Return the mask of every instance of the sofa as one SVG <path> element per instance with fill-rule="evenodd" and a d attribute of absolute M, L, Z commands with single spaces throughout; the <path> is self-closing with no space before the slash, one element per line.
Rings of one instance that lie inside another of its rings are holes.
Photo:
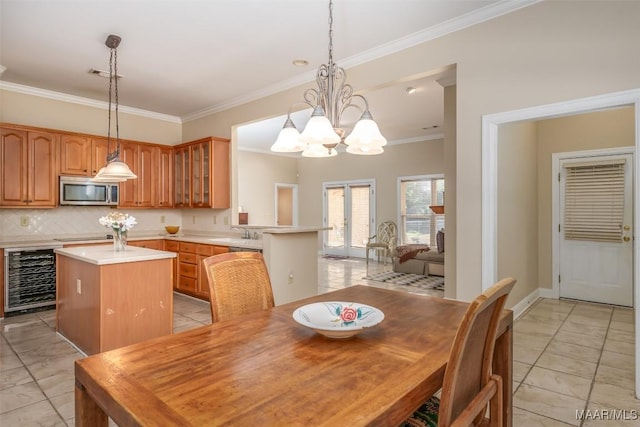
<path fill-rule="evenodd" d="M 393 272 L 409 273 L 423 275 L 429 275 L 444 276 L 444 230 L 439 230 L 436 238 L 437 248 L 431 248 L 427 251 L 418 251 L 413 257 L 402 262 L 400 258 L 397 254 L 393 258 Z"/>

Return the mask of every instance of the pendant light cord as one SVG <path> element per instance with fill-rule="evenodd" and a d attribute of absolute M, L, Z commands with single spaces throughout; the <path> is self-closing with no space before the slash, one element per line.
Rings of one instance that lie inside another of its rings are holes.
<path fill-rule="evenodd" d="M 108 124 L 108 145 L 107 149 L 108 155 L 108 161 L 118 160 L 119 156 L 119 117 L 118 110 L 119 106 L 117 72 L 117 48 L 110 48 L 109 73 L 109 77 Z M 112 98 L 112 94 L 115 93 L 115 117 L 116 135 L 115 150 L 112 154 L 110 151 L 111 137 Z"/>

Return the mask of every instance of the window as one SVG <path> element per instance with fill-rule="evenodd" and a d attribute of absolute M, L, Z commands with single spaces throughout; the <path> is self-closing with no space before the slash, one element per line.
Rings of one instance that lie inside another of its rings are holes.
<path fill-rule="evenodd" d="M 435 214 L 429 207 L 433 205 L 444 205 L 444 178 L 440 176 L 399 177 L 399 210 L 400 214 L 399 239 L 399 244 L 426 244 L 436 247 L 436 232 L 445 227 L 445 214 Z"/>

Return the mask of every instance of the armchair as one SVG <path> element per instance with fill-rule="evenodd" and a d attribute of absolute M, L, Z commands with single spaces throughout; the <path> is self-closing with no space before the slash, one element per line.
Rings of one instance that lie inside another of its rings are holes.
<path fill-rule="evenodd" d="M 372 250 L 380 251 L 380 250 L 384 251 L 384 264 L 386 265 L 387 257 L 393 257 L 397 243 L 397 225 L 392 221 L 385 221 L 378 225 L 376 234 L 368 238 L 368 241 L 366 245 L 366 264 L 368 268 L 369 256 L 369 251 Z M 378 263 L 380 259 L 380 252 L 378 252 Z"/>

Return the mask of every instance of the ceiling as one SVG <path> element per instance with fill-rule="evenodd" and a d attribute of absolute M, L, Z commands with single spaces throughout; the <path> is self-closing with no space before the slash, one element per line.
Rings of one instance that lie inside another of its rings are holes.
<path fill-rule="evenodd" d="M 317 66 L 328 61 L 328 0 L 322 0 L 47 0 L 0 0 L 0 65 L 7 68 L 0 77 L 0 87 L 10 90 L 29 91 L 51 96 L 51 91 L 101 102 L 108 100 L 108 80 L 89 73 L 90 68 L 108 70 L 109 49 L 104 45 L 107 35 L 116 34 L 123 38 L 118 50 L 119 100 L 124 112 L 129 108 L 167 115 L 168 119 L 184 122 L 302 84 L 314 82 Z M 442 87 L 434 80 L 455 78 L 455 70 L 441 69 L 412 81 L 392 82 L 381 88 L 363 88 L 349 78 L 348 68 L 455 30 L 498 16 L 529 4 L 535 0 L 334 0 L 333 61 L 347 70 L 347 82 L 368 98 L 371 112 L 388 140 L 393 143 L 412 141 L 440 135 L 443 117 Z M 240 148 L 267 152 L 285 119 L 279 117 L 261 124 L 269 130 L 253 125 L 239 133 Z M 296 59 L 307 59 L 309 66 L 296 68 L 291 62 Z M 290 106 L 274 105 L 274 114 L 285 114 Z M 296 125 L 302 126 L 306 119 L 299 114 L 293 117 Z M 412 96 L 404 91 L 409 85 L 418 89 Z M 359 117 L 355 116 L 344 119 L 353 123 Z"/>

